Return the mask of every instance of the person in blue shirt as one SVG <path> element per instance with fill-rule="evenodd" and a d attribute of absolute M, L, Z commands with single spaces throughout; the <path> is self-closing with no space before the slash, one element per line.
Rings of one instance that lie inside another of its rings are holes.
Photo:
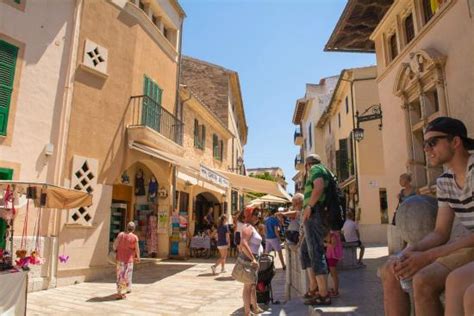
<path fill-rule="evenodd" d="M 286 268 L 282 252 L 280 237 L 280 233 L 281 229 L 280 224 L 280 220 L 276 217 L 277 209 L 275 208 L 271 209 L 270 210 L 271 215 L 265 219 L 265 233 L 266 237 L 265 252 L 267 254 L 274 250 L 278 253 L 279 258 L 282 265 L 283 270 L 287 269 Z"/>

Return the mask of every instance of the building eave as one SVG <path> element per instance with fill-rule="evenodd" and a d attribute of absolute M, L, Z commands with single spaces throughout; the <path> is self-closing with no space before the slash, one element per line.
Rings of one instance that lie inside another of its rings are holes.
<path fill-rule="evenodd" d="M 348 0 L 346 5 L 328 41 L 325 46 L 324 51 L 331 52 L 340 52 L 375 53 L 375 48 L 374 42 L 370 39 L 371 35 L 392 5 L 395 0 Z"/>

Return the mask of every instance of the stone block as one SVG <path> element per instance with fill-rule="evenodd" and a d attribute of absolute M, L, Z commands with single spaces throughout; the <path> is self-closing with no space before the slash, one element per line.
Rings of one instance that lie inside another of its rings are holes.
<path fill-rule="evenodd" d="M 407 199 L 402 203 L 397 211 L 397 227 L 399 228 L 402 240 L 403 240 L 410 244 L 418 242 L 426 235 L 434 230 L 438 208 L 436 198 L 429 196 L 421 195 L 417 195 Z"/>

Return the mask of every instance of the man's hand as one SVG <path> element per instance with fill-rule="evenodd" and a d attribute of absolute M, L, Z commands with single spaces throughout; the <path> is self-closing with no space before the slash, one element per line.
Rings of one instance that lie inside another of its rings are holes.
<path fill-rule="evenodd" d="M 408 251 L 403 253 L 401 260 L 398 264 L 396 264 L 394 268 L 396 276 L 401 279 L 409 279 L 413 277 L 413 275 L 423 268 L 428 265 L 432 262 L 428 254 L 425 252 Z"/>
<path fill-rule="evenodd" d="M 303 215 L 303 220 L 304 222 L 309 219 L 309 218 L 311 214 L 311 208 L 309 205 L 305 207 Z"/>

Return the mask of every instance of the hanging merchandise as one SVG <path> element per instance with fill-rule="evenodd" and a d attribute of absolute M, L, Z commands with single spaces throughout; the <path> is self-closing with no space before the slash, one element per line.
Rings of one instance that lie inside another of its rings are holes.
<path fill-rule="evenodd" d="M 31 252 L 30 257 L 30 263 L 34 265 L 40 265 L 44 263 L 44 259 L 41 257 L 40 250 L 40 237 L 41 217 L 43 209 L 44 208 L 39 208 L 38 213 L 37 220 L 35 226 L 35 243 L 34 250 Z M 42 197 L 43 193 L 41 193 Z"/>
<path fill-rule="evenodd" d="M 25 218 L 24 219 L 23 229 L 20 243 L 20 247 L 16 252 L 17 260 L 15 261 L 17 266 L 20 268 L 24 270 L 29 270 L 30 257 L 27 257 L 26 243 L 28 227 L 29 209 L 29 198 L 27 201 Z"/>
<path fill-rule="evenodd" d="M 63 249 L 62 253 L 64 254 L 58 256 L 58 258 L 60 263 L 67 263 L 67 262 L 69 259 L 69 255 L 65 255 L 66 251 L 64 250 L 66 250 L 66 246 L 67 245 L 63 244 Z"/>
<path fill-rule="evenodd" d="M 158 183 L 155 177 L 153 176 L 151 176 L 151 177 L 148 188 L 148 200 L 151 202 L 155 202 L 157 197 L 158 189 Z"/>
<path fill-rule="evenodd" d="M 8 222 L 14 218 L 16 214 L 16 211 L 14 203 L 15 199 L 13 190 L 10 187 L 10 185 L 8 185 L 4 193 L 3 200 L 4 204 L 4 208 L 0 208 L 0 218 L 1 218 Z"/>

